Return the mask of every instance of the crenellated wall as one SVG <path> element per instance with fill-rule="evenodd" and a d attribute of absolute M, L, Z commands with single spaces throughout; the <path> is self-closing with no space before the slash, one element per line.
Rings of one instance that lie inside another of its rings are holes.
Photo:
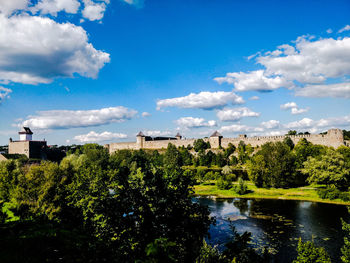
<path fill-rule="evenodd" d="M 136 142 L 114 143 L 109 144 L 104 146 L 109 149 L 110 154 L 117 150 L 126 149 L 131 149 L 135 150 L 143 148 L 146 149 L 163 149 L 167 148 L 168 144 L 170 143 L 178 147 L 182 146 L 187 147 L 188 145 L 193 146 L 195 139 L 179 139 L 175 140 L 171 139 L 167 140 L 162 140 L 146 141 L 145 138 L 146 137 L 138 136 Z M 245 135 L 241 135 L 236 138 L 224 138 L 220 136 L 216 136 L 202 139 L 206 142 L 210 141 L 211 148 L 215 149 L 220 147 L 227 148 L 229 143 L 238 146 L 239 142 L 242 141 L 246 144 L 251 144 L 253 147 L 260 146 L 268 142 L 275 142 L 282 141 L 288 136 L 262 136 L 248 137 Z M 342 145 L 347 145 L 344 139 L 342 130 L 338 129 L 332 129 L 328 130 L 327 134 L 293 135 L 288 135 L 295 145 L 303 138 L 306 139 L 314 144 L 318 144 L 332 147 L 337 148 Z"/>

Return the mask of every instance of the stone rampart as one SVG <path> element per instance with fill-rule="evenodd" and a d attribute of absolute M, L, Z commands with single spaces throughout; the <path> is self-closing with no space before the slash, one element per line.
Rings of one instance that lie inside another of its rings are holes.
<path fill-rule="evenodd" d="M 249 144 L 254 147 L 263 145 L 268 142 L 274 142 L 283 141 L 286 137 L 290 137 L 294 144 L 297 144 L 300 140 L 304 138 L 312 143 L 337 148 L 342 145 L 348 145 L 346 141 L 344 141 L 343 132 L 339 129 L 331 129 L 325 134 L 292 135 L 272 136 L 262 136 L 248 137 L 245 135 L 241 135 L 236 138 L 224 138 L 221 136 L 213 136 L 209 138 L 202 139 L 207 142 L 209 141 L 213 149 L 216 149 L 220 147 L 227 148 L 230 143 L 237 147 L 240 141 L 242 141 L 246 144 Z M 112 143 L 105 146 L 108 148 L 110 153 L 112 153 L 117 150 L 126 149 L 132 149 L 134 150 L 143 148 L 146 149 L 166 149 L 169 143 L 170 143 L 178 147 L 182 146 L 187 147 L 188 145 L 193 146 L 195 139 L 161 140 L 146 141 L 144 136 L 138 136 L 136 142 L 116 143 Z"/>

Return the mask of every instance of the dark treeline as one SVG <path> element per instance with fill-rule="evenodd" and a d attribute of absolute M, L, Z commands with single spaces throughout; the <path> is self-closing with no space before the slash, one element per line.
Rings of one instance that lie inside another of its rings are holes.
<path fill-rule="evenodd" d="M 311 183 L 325 184 L 339 194 L 347 192 L 349 181 L 350 149 L 342 146 L 338 150 L 312 144 L 302 139 L 296 146 L 287 138 L 284 142 L 268 143 L 256 149 L 241 142 L 237 148 L 230 144 L 228 148 L 213 152 L 207 143 L 198 139 L 193 149 L 183 147 L 177 148 L 170 144 L 164 152 L 137 150 L 139 151 L 121 150 L 111 155 L 101 146 L 92 144 L 76 147 L 61 161 L 45 161 L 35 164 L 30 164 L 21 159 L 0 162 L 0 262 L 7 262 L 198 262 L 267 262 L 273 259 L 268 254 L 258 255 L 248 244 L 251 238 L 249 232 L 239 235 L 233 227 L 232 240 L 226 244 L 226 249 L 220 252 L 203 241 L 207 236 L 209 226 L 216 221 L 209 217 L 209 210 L 193 201 L 193 185 L 206 180 L 216 180 L 219 187 L 230 188 L 233 181 L 240 177 L 236 192 L 247 190 L 241 177 L 248 176 L 258 187 L 287 187 Z M 312 252 L 317 255 L 328 257 L 312 244 L 299 242 L 300 257 Z M 345 241 L 344 256 L 348 252 Z M 326 199 L 330 192 L 325 188 Z M 236 171 L 248 171 L 241 174 Z"/>

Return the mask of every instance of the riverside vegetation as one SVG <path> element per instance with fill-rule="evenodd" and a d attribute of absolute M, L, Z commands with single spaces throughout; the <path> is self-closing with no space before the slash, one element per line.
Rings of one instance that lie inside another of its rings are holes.
<path fill-rule="evenodd" d="M 209 209 L 191 201 L 194 194 L 206 193 L 242 196 L 263 195 L 259 190 L 275 192 L 271 196 L 278 197 L 284 191 L 312 191 L 312 198 L 349 202 L 350 150 L 345 147 L 334 149 L 312 144 L 302 139 L 295 147 L 288 139 L 281 143 L 268 143 L 257 149 L 242 143 L 236 148 L 232 145 L 215 153 L 204 140 L 197 140 L 193 149 L 182 147 L 178 149 L 170 143 L 166 151 L 137 151 L 121 150 L 111 155 L 101 146 L 94 144 L 84 145 L 58 162 L 47 161 L 35 164 L 28 164 L 22 159 L 0 162 L 0 262 L 7 262 L 203 262 L 273 262 L 273 257 L 267 253 L 259 254 L 249 246 L 250 233 L 238 234 L 232 225 L 232 240 L 227 243 L 224 250 L 220 251 L 205 242 L 210 224 L 215 223 L 215 218 L 209 218 Z M 324 249 L 316 247 L 313 243 L 300 241 L 298 247 L 298 258 L 293 262 L 329 262 L 329 257 Z M 343 228 L 347 233 L 341 253 L 343 262 L 350 262 L 350 225 L 343 221 Z"/>

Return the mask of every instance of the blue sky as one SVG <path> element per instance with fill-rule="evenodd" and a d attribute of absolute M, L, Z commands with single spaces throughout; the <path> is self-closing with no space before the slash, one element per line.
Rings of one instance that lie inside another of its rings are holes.
<path fill-rule="evenodd" d="M 174 135 L 178 131 L 187 137 L 204 137 L 218 129 L 226 138 L 244 133 L 250 135 L 274 135 L 283 134 L 290 129 L 317 133 L 332 128 L 350 129 L 350 1 L 274 1 L 144 0 L 42 0 L 36 1 L 14 0 L 0 2 L 0 145 L 7 144 L 9 137 L 17 139 L 19 127 L 26 125 L 34 131 L 34 139 L 40 140 L 44 138 L 51 144 L 66 144 L 96 142 L 101 144 L 120 141 L 133 141 L 137 132 L 141 130 L 150 135 Z"/>

